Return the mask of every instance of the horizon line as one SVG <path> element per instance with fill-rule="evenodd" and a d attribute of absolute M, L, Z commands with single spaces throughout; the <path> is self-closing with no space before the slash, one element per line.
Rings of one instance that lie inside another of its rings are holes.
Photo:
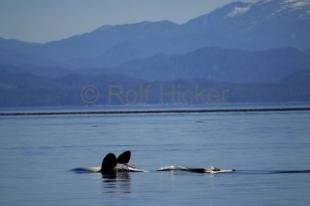
<path fill-rule="evenodd" d="M 187 108 L 189 109 L 184 108 L 180 109 L 147 109 L 149 110 L 141 109 L 137 109 L 129 110 L 131 109 L 121 110 L 109 110 L 75 111 L 59 111 L 55 112 L 51 111 L 27 111 L 21 112 L 17 111 L 11 112 L 0 112 L 0 117 L 3 116 L 48 116 L 71 115 L 111 115 L 134 114 L 157 114 L 180 113 L 238 113 L 261 112 L 280 112 L 303 111 L 310 111 L 310 106 L 302 106 L 298 107 L 294 107 L 260 107 L 228 108 L 210 108 L 200 109 L 202 108 L 195 109 Z"/>

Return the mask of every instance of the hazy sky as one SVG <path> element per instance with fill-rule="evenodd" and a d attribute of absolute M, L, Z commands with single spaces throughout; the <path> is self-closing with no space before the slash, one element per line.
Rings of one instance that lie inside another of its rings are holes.
<path fill-rule="evenodd" d="M 0 0 L 0 37 L 7 38 L 12 38 L 26 41 L 43 42 L 65 38 L 74 35 L 91 31 L 103 25 L 109 24 L 111 25 L 147 21 L 170 20 L 179 23 L 181 23 L 195 17 L 206 13 L 233 0 Z"/>

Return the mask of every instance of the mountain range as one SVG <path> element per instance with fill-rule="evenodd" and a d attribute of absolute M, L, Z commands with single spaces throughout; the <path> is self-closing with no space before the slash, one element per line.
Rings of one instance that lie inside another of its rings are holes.
<path fill-rule="evenodd" d="M 230 99 L 236 101 L 259 101 L 259 96 L 251 98 L 248 92 L 242 89 L 242 85 L 254 91 L 281 91 L 277 100 L 275 93 L 265 92 L 271 95 L 268 101 L 293 101 L 309 99 L 307 92 L 301 93 L 305 96 L 294 99 L 294 95 L 285 92 L 288 84 L 291 88 L 307 89 L 308 84 L 310 67 L 310 2 L 306 0 L 262 0 L 254 2 L 233 2 L 206 14 L 193 19 L 183 24 L 177 24 L 169 21 L 145 22 L 123 25 L 105 25 L 91 32 L 70 37 L 62 40 L 44 43 L 31 43 L 0 38 L 0 73 L 1 77 L 0 92 L 3 97 L 0 102 L 0 106 L 59 105 L 74 105 L 78 103 L 80 89 L 86 84 L 98 84 L 101 89 L 105 90 L 108 84 L 118 82 L 126 88 L 135 88 L 139 85 L 149 83 L 158 88 L 158 83 L 172 85 L 178 82 L 190 88 L 190 82 L 198 82 L 205 88 L 230 88 L 232 92 L 239 88 L 240 92 L 235 92 Z M 158 92 L 152 92 L 153 97 L 158 96 Z M 41 95 L 39 103 L 35 95 Z M 279 88 L 274 90 L 269 88 Z"/>
<path fill-rule="evenodd" d="M 15 40 L 10 40 L 0 39 L 1 57 L 1 63 L 14 64 L 53 65 L 73 67 L 87 67 L 91 66 L 100 67 L 115 65 L 134 59 L 152 56 L 158 53 L 184 53 L 205 47 L 214 47 L 249 50 L 263 50 L 271 48 L 293 47 L 302 50 L 310 50 L 310 5 L 308 0 L 263 0 L 255 3 L 234 2 L 223 7 L 179 25 L 169 21 L 151 22 L 145 22 L 125 25 L 107 26 L 103 26 L 91 32 L 75 36 L 58 41 L 50 42 L 43 44 L 28 43 Z M 16 57 L 17 61 L 10 60 L 10 57 Z M 7 55 L 4 55 L 4 50 L 8 51 Z"/>
<path fill-rule="evenodd" d="M 134 60 L 123 64 L 110 70 L 111 73 L 117 73 L 150 81 L 157 81 L 166 80 L 164 81 L 183 79 L 201 79 L 213 82 L 249 83 L 259 83 L 278 82 L 295 72 L 301 70 L 306 70 L 310 71 L 310 55 L 293 48 L 270 49 L 261 51 L 248 51 L 232 49 L 224 49 L 207 47 L 199 49 L 189 53 L 169 55 L 161 54 L 144 59 Z"/>

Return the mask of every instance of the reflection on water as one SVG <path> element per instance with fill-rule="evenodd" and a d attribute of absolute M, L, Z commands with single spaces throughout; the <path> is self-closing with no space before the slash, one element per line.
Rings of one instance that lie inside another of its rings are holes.
<path fill-rule="evenodd" d="M 130 193 L 130 174 L 127 172 L 123 172 L 121 173 L 114 173 L 102 174 L 103 184 L 103 192 L 106 193 Z"/>

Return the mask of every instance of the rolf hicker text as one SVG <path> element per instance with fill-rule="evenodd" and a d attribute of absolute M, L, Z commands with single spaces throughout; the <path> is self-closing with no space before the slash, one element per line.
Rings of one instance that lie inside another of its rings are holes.
<path fill-rule="evenodd" d="M 181 85 L 176 84 L 170 85 L 162 84 L 154 86 L 150 84 L 144 84 L 129 88 L 122 85 L 118 85 L 109 85 L 103 88 L 98 87 L 95 85 L 87 85 L 81 89 L 81 101 L 85 104 L 98 104 L 102 103 L 109 104 L 148 104 L 152 103 L 163 104 L 190 104 L 213 103 L 222 103 L 226 101 L 226 97 L 229 92 L 229 89 L 207 89 L 200 87 L 197 85 L 193 85 L 189 88 L 185 88 Z"/>

